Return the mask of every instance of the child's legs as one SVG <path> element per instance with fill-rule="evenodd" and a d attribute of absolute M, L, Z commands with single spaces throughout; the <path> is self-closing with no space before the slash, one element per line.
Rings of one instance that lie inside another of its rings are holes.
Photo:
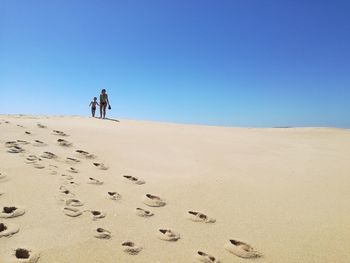
<path fill-rule="evenodd" d="M 96 108 L 94 107 L 91 108 L 92 113 L 92 117 L 95 117 L 95 114 Z"/>

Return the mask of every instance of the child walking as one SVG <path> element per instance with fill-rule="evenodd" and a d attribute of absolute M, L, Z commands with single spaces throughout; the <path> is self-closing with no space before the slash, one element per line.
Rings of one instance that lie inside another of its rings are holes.
<path fill-rule="evenodd" d="M 91 106 L 91 109 L 92 117 L 95 117 L 96 105 L 100 106 L 99 105 L 97 101 L 97 97 L 95 97 L 94 97 L 92 102 L 91 100 L 89 107 Z"/>

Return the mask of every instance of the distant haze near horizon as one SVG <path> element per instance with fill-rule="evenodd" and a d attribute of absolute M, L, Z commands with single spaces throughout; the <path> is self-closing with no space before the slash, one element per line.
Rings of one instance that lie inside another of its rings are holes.
<path fill-rule="evenodd" d="M 113 108 L 107 113 L 111 117 L 181 123 L 251 127 L 306 126 L 350 128 L 350 1 L 271 1 L 267 2 L 239 0 L 235 1 L 163 1 L 159 0 L 141 1 L 82 1 L 6 0 L 0 2 L 0 88 L 2 99 L 0 106 L 0 114 L 90 115 L 89 103 L 94 96 L 98 97 L 102 88 L 106 88 Z"/>

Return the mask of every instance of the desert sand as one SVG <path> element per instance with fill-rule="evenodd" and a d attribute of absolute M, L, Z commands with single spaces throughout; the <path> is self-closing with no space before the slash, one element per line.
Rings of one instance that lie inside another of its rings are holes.
<path fill-rule="evenodd" d="M 235 128 L 186 125 L 126 120 L 114 121 L 75 116 L 40 116 L 0 115 L 0 262 L 82 262 L 86 263 L 145 262 L 173 263 L 186 262 L 231 262 L 340 263 L 350 263 L 350 130 L 330 128 Z"/>

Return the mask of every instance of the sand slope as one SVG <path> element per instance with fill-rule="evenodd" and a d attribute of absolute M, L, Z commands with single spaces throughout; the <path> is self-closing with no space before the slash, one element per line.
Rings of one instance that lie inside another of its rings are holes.
<path fill-rule="evenodd" d="M 231 251 L 246 252 L 241 246 L 226 248 L 230 239 L 241 241 L 249 245 L 263 256 L 256 261 L 263 262 L 318 262 L 350 262 L 350 190 L 350 134 L 349 130 L 319 128 L 261 129 L 210 127 L 121 120 L 120 122 L 79 117 L 11 116 L 0 115 L 0 208 L 14 206 L 25 209 L 24 214 L 14 218 L 0 218 L 0 223 L 17 226 L 20 230 L 11 236 L 0 237 L 0 262 L 15 262 L 14 249 L 21 248 L 31 250 L 30 254 L 40 256 L 37 262 L 194 262 L 217 262 L 204 257 L 198 257 L 198 250 L 211 255 L 222 262 L 245 262 L 255 260 L 240 258 Z M 84 205 L 72 207 L 83 213 L 76 217 L 66 216 L 63 210 L 69 197 L 79 200 Z M 159 229 L 170 229 L 179 235 L 178 241 L 166 241 Z M 165 202 L 165 206 L 149 206 L 146 194 L 158 196 Z M 112 236 L 108 239 L 95 238 L 97 228 L 104 228 Z M 121 244 L 125 241 L 132 241 L 138 249 L 133 255 Z M 136 214 L 136 207 L 152 212 L 153 216 L 141 216 Z M 204 218 L 187 212 L 199 212 L 215 220 L 206 223 Z M 102 218 L 92 217 L 91 211 L 98 211 L 106 215 Z M 107 192 L 117 192 L 119 197 L 114 200 Z M 83 150 L 90 154 L 78 154 L 75 150 Z M 123 175 L 134 176 L 134 180 L 126 179 Z M 7 142 L 15 141 L 17 148 Z M 137 184 L 137 179 L 145 184 Z"/>

